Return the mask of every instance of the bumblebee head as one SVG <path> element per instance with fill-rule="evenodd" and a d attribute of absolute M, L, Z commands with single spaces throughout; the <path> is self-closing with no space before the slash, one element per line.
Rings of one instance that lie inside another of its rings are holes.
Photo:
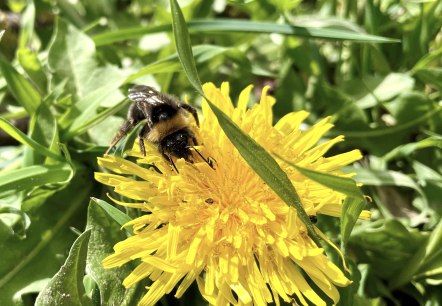
<path fill-rule="evenodd" d="M 191 162 L 190 158 L 192 154 L 189 148 L 189 141 L 192 137 L 192 132 L 186 129 L 181 129 L 163 138 L 160 143 L 160 147 L 161 151 L 168 153 L 179 158 L 183 158 L 187 161 Z"/>

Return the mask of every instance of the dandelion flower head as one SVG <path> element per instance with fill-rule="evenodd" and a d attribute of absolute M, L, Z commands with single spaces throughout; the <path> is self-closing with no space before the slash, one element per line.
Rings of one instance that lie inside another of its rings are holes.
<path fill-rule="evenodd" d="M 309 237 L 305 225 L 298 217 L 296 211 L 281 200 L 246 163 L 224 133 L 207 103 L 203 101 L 202 107 L 203 119 L 201 127 L 193 129 L 200 144 L 198 148 L 202 155 L 214 159 L 214 169 L 196 155 L 192 164 L 182 159 L 175 160 L 178 174 L 152 144 L 146 147 L 146 156 L 141 155 L 137 146 L 129 154 L 137 158 L 137 163 L 107 155 L 99 160 L 99 164 L 114 173 L 96 173 L 96 180 L 113 187 L 117 193 L 136 202 L 127 203 L 114 200 L 121 205 L 138 208 L 146 213 L 126 224 L 133 226 L 133 235 L 115 245 L 113 254 L 104 259 L 103 263 L 106 268 L 117 267 L 139 258 L 139 264 L 124 280 L 123 285 L 129 287 L 147 277 L 153 281 L 139 305 L 153 305 L 164 295 L 176 288 L 175 297 L 180 298 L 192 283 L 196 282 L 203 297 L 212 305 L 265 305 L 274 301 L 278 306 L 281 300 L 303 304 L 325 305 L 330 302 L 337 303 L 340 297 L 336 286 L 347 286 L 350 282 L 343 273 Z M 332 127 L 328 117 L 303 132 L 299 127 L 309 114 L 305 111 L 289 113 L 273 125 L 272 107 L 275 101 L 264 88 L 259 102 L 248 108 L 251 86 L 243 90 L 235 107 L 230 98 L 228 83 L 223 83 L 220 89 L 209 83 L 202 86 L 206 96 L 266 150 L 302 167 L 348 178 L 340 168 L 362 158 L 360 152 L 356 150 L 330 157 L 323 156 L 336 143 L 343 141 L 343 135 L 318 144 L 318 140 Z M 345 195 L 312 181 L 281 160 L 276 159 L 295 187 L 307 214 L 314 216 L 321 214 L 339 217 Z M 324 294 L 316 293 L 319 288 L 330 300 L 324 302 Z M 368 218 L 368 212 L 364 211 L 360 218 Z M 154 163 L 155 167 L 145 167 Z"/>

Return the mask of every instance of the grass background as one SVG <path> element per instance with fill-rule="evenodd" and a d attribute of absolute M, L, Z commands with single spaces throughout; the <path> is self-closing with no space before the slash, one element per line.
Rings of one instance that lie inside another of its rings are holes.
<path fill-rule="evenodd" d="M 351 268 L 352 286 L 341 290 L 341 305 L 440 305 L 442 300 L 442 200 L 441 107 L 442 1 L 341 1 L 335 0 L 307 1 L 260 0 L 254 1 L 178 1 L 186 19 L 198 73 L 202 82 L 230 81 L 233 98 L 246 86 L 254 83 L 254 93 L 258 98 L 263 86 L 269 85 L 278 102 L 274 108 L 276 120 L 290 111 L 305 110 L 311 112 L 306 125 L 331 114 L 335 127 L 328 136 L 345 135 L 347 141 L 336 146 L 330 155 L 358 148 L 364 152 L 364 160 L 348 169 L 357 173 L 356 180 L 364 184 L 363 192 L 373 199 L 367 206 L 374 214 L 371 222 L 358 222 L 347 242 L 346 255 Z M 127 89 L 135 83 L 148 84 L 188 100 L 198 108 L 201 100 L 182 70 L 172 35 L 172 22 L 168 1 L 126 0 L 98 1 L 38 1 L 10 0 L 0 4 L 0 28 L 5 30 L 0 42 L 0 242 L 0 305 L 134 305 L 144 291 L 145 282 L 125 291 L 120 282 L 131 269 L 130 265 L 109 271 L 102 269 L 100 259 L 111 252 L 114 243 L 127 237 L 119 225 L 139 212 L 129 210 L 123 213 L 104 202 L 106 189 L 93 180 L 93 172 L 98 170 L 95 157 L 102 155 L 125 115 L 129 102 L 126 98 Z M 205 305 L 194 287 L 181 301 L 165 296 L 160 305 Z M 340 241 L 340 220 L 320 216 L 318 226 L 336 241 Z M 132 137 L 119 146 L 117 153 L 130 146 Z"/>

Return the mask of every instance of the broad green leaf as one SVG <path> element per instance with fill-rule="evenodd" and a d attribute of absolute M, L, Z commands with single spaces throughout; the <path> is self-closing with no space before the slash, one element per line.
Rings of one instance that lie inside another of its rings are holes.
<path fill-rule="evenodd" d="M 36 53 L 33 53 L 30 49 L 26 48 L 22 48 L 17 51 L 17 55 L 19 62 L 21 66 L 32 81 L 39 90 L 40 93 L 46 93 L 47 89 L 47 78 L 45 74 L 42 69 L 42 66 L 38 58 Z"/>
<path fill-rule="evenodd" d="M 0 128 L 4 130 L 8 134 L 19 142 L 32 148 L 41 154 L 45 156 L 49 157 L 58 161 L 64 161 L 63 157 L 57 154 L 31 139 L 27 136 L 6 120 L 0 117 Z"/>
<path fill-rule="evenodd" d="M 404 92 L 412 90 L 415 82 L 413 78 L 412 78 L 406 74 L 396 73 L 391 73 L 385 77 L 383 81 L 375 88 L 365 96 L 358 100 L 356 104 L 362 109 L 370 108 L 380 103 L 390 100 Z"/>
<path fill-rule="evenodd" d="M 440 92 L 442 89 L 442 68 L 422 68 L 424 69 L 420 69 L 416 72 L 416 76 L 421 80 L 426 83 L 434 85 Z"/>
<path fill-rule="evenodd" d="M 72 25 L 67 23 L 61 19 L 57 19 L 57 25 L 55 33 L 55 37 L 50 47 L 48 57 L 48 63 L 53 73 L 53 82 L 57 84 L 67 79 L 67 91 L 73 95 L 75 101 L 86 96 L 86 95 L 94 90 L 107 84 L 107 74 L 99 68 L 95 59 L 95 47 L 93 41 L 85 34 Z"/>
<path fill-rule="evenodd" d="M 419 181 L 421 185 L 426 185 L 425 181 L 429 181 L 439 185 L 442 189 L 442 174 L 435 169 L 433 169 L 422 163 L 415 160 L 412 163 L 412 165 L 413 169 L 416 174 L 417 177 L 417 181 Z"/>
<path fill-rule="evenodd" d="M 91 231 L 87 230 L 79 236 L 70 249 L 69 256 L 64 264 L 51 280 L 43 291 L 39 295 L 36 301 L 35 305 L 41 306 L 50 305 L 56 305 L 67 306 L 76 305 L 80 306 L 85 305 L 93 306 L 92 301 L 87 298 L 84 286 L 83 285 L 83 279 L 85 271 L 88 246 L 88 243 L 91 235 Z"/>
<path fill-rule="evenodd" d="M 96 52 L 94 42 L 85 34 L 73 26 L 59 19 L 57 24 L 57 28 L 54 40 L 49 50 L 49 66 L 54 71 L 53 76 L 55 85 L 68 79 L 66 88 L 68 92 L 72 94 L 74 103 L 73 107 L 69 108 L 62 118 L 60 124 L 63 128 L 72 127 L 76 128 L 88 121 L 96 116 L 98 107 L 103 104 L 109 105 L 113 105 L 122 100 L 123 98 L 118 89 L 127 77 L 119 68 L 110 65 L 99 68 L 96 58 Z"/>
<path fill-rule="evenodd" d="M 71 228 L 84 226 L 84 222 L 78 217 L 84 214 L 85 205 L 90 195 L 92 184 L 83 178 L 92 174 L 83 172 L 72 180 L 69 186 L 48 197 L 48 192 L 43 192 L 38 196 L 27 199 L 22 206 L 31 219 L 31 224 L 26 234 L 26 240 L 18 237 L 10 237 L 7 241 L 0 237 L 0 253 L 2 257 L 0 264 L 0 305 L 24 305 L 22 294 L 29 292 L 29 287 L 38 282 L 43 282 L 37 287 L 41 288 L 59 269 L 65 260 L 65 254 L 76 238 Z M 35 202 L 41 202 L 38 206 Z M 38 293 L 37 289 L 34 293 Z"/>
<path fill-rule="evenodd" d="M 420 190 L 419 185 L 407 175 L 400 172 L 388 170 L 378 170 L 365 168 L 345 167 L 344 168 L 346 172 L 356 172 L 355 180 L 365 185 L 372 186 L 398 186 L 411 188 L 416 190 Z"/>
<path fill-rule="evenodd" d="M 0 67 L 2 71 L 4 77 L 7 83 L 8 88 L 17 101 L 17 103 L 25 108 L 28 114 L 32 115 L 36 110 L 41 102 L 41 97 L 37 90 L 29 82 L 25 77 L 18 73 L 12 65 L 2 56 L 0 56 Z"/>
<path fill-rule="evenodd" d="M 122 285 L 123 280 L 134 268 L 134 263 L 129 263 L 121 267 L 110 269 L 105 269 L 102 264 L 102 260 L 113 253 L 113 248 L 115 244 L 127 238 L 127 233 L 121 229 L 121 224 L 113 218 L 115 209 L 122 214 L 122 212 L 103 201 L 92 198 L 89 204 L 88 215 L 87 228 L 91 230 L 91 237 L 89 243 L 88 252 L 87 269 L 97 284 L 99 291 L 102 304 L 115 305 L 135 305 L 137 300 L 141 297 L 136 294 L 145 294 L 145 289 L 142 282 L 127 289 Z M 124 215 L 125 220 L 128 215 Z M 121 221 L 123 220 L 117 217 Z"/>
<path fill-rule="evenodd" d="M 286 35 L 291 35 L 299 37 L 320 39 L 343 40 L 348 40 L 360 42 L 381 43 L 390 43 L 397 42 L 399 40 L 377 36 L 359 32 L 351 31 L 347 29 L 340 29 L 309 27 L 292 26 L 288 24 L 279 24 L 271 22 L 263 22 L 235 19 L 217 19 L 213 20 L 196 20 L 187 22 L 190 33 L 223 32 L 256 33 L 268 33 L 266 34 L 276 33 Z M 128 28 L 106 33 L 97 34 L 93 38 L 97 46 L 105 45 L 121 41 L 132 39 L 136 39 L 146 34 L 162 32 L 168 32 L 172 30 L 172 26 L 168 24 L 160 25 Z"/>
<path fill-rule="evenodd" d="M 19 192 L 25 190 L 31 190 L 36 187 L 48 184 L 66 184 L 72 177 L 73 171 L 70 165 L 65 163 L 60 164 L 43 166 L 45 165 L 35 165 L 18 169 L 2 172 L 0 172 L 0 195 L 15 192 Z"/>
<path fill-rule="evenodd" d="M 394 186 L 405 187 L 413 189 L 421 195 L 422 200 L 422 204 L 424 208 L 424 214 L 426 209 L 428 209 L 428 202 L 425 194 L 421 187 L 409 176 L 400 172 L 388 170 L 378 170 L 362 168 L 356 168 L 344 167 L 345 171 L 351 172 L 355 172 L 356 174 L 355 180 L 364 185 L 371 186 Z"/>
<path fill-rule="evenodd" d="M 404 269 L 412 258 L 425 242 L 427 238 L 425 235 L 416 230 L 409 230 L 402 225 L 399 221 L 392 219 L 390 220 L 380 220 L 376 222 L 367 222 L 353 231 L 348 243 L 352 251 L 358 262 L 363 261 L 370 264 L 372 269 L 382 278 L 388 279 L 394 276 Z"/>
<path fill-rule="evenodd" d="M 122 227 L 125 224 L 132 220 L 131 219 L 128 215 L 124 213 L 120 210 L 111 205 L 104 201 L 96 198 L 91 198 L 91 200 L 101 207 L 109 216 L 112 219 L 118 224 Z"/>
<path fill-rule="evenodd" d="M 217 118 L 220 125 L 227 136 L 245 160 L 251 167 L 272 189 L 283 201 L 297 210 L 298 215 L 306 227 L 311 238 L 320 246 L 320 239 L 318 235 L 315 231 L 314 227 L 305 211 L 293 185 L 287 175 L 269 153 L 254 140 L 249 136 L 242 132 L 240 128 L 225 114 L 215 105 L 207 99 L 206 100 Z M 170 0 L 173 20 L 174 36 L 178 54 L 187 77 L 196 90 L 204 97 L 197 72 L 195 64 L 185 21 L 179 6 L 176 0 Z"/>
<path fill-rule="evenodd" d="M 82 126 L 87 122 L 91 121 L 97 115 L 97 111 L 101 105 L 105 105 L 118 108 L 117 104 L 125 98 L 118 89 L 127 77 L 118 69 L 115 67 L 109 66 L 102 68 L 97 68 L 98 74 L 92 76 L 90 82 L 97 84 L 86 95 L 79 100 L 64 114 L 60 120 L 60 125 L 65 128 L 67 128 L 67 133 L 71 133 Z M 96 77 L 100 78 L 99 82 L 95 77 Z"/>
<path fill-rule="evenodd" d="M 403 123 L 407 123 L 412 120 L 418 117 L 423 116 L 437 107 L 432 99 L 431 99 L 425 94 L 421 92 L 415 91 L 409 91 L 401 94 L 391 101 L 383 104 L 383 105 L 387 110 L 395 119 L 398 125 Z"/>

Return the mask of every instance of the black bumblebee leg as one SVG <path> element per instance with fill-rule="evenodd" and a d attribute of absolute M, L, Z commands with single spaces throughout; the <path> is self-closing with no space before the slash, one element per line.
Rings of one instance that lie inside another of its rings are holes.
<path fill-rule="evenodd" d="M 152 116 L 152 105 L 149 104 L 144 102 L 137 102 L 136 105 L 138 109 L 138 110 L 142 112 L 143 116 L 147 121 L 147 125 L 151 128 L 153 127 Z"/>
<path fill-rule="evenodd" d="M 194 145 L 194 146 L 198 146 L 198 143 L 196 138 L 193 134 L 191 137 L 191 138 Z"/>
<path fill-rule="evenodd" d="M 190 105 L 182 103 L 182 104 L 179 105 L 179 107 L 184 109 L 190 113 L 191 113 L 195 120 L 198 127 L 199 127 L 199 120 L 198 116 L 197 111 L 195 108 Z"/>
<path fill-rule="evenodd" d="M 172 157 L 171 156 L 164 153 L 162 153 L 162 155 L 165 159 L 169 161 L 169 162 L 173 167 L 178 174 L 179 172 L 176 166 L 173 161 Z"/>
<path fill-rule="evenodd" d="M 135 127 L 135 122 L 131 121 L 127 121 L 123 123 L 123 124 L 116 135 L 113 139 L 110 146 L 109 147 L 105 153 L 106 154 L 108 154 L 118 143 L 125 135 Z"/>
<path fill-rule="evenodd" d="M 139 131 L 138 136 L 139 140 L 140 150 L 144 157 L 145 155 L 146 157 L 146 153 L 145 149 L 144 140 L 145 136 L 149 133 L 150 129 L 150 128 L 147 124 L 145 125 L 144 125 L 142 129 Z"/>

